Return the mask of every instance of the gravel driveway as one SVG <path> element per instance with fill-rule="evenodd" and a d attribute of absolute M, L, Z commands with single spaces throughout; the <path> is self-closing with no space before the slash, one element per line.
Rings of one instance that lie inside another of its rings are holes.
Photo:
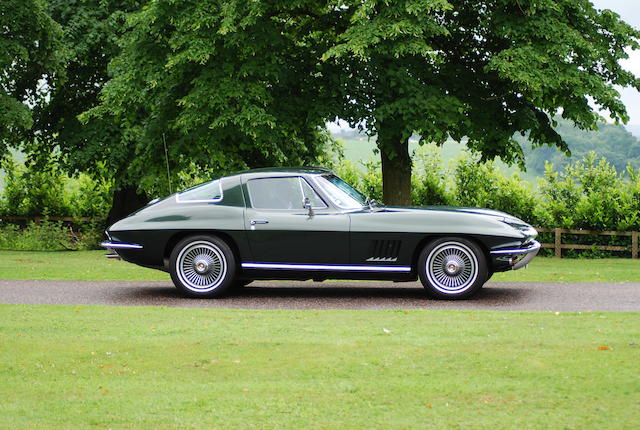
<path fill-rule="evenodd" d="M 206 308 L 283 309 L 433 309 L 535 311 L 640 311 L 640 283 L 629 284 L 611 283 L 489 283 L 473 299 L 461 301 L 432 300 L 426 297 L 420 283 L 360 282 L 326 282 L 322 283 L 281 281 L 259 281 L 223 299 L 191 299 L 182 297 L 170 282 L 111 282 L 0 280 L 0 303 L 24 304 L 103 305 L 126 306 L 160 306 Z"/>

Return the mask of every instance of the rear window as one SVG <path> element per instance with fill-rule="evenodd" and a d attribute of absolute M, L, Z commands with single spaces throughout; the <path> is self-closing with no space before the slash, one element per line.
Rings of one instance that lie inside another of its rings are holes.
<path fill-rule="evenodd" d="M 183 192 L 177 195 L 177 200 L 180 202 L 195 202 L 204 201 L 208 202 L 213 201 L 220 201 L 222 198 L 221 180 L 220 179 L 198 185 Z"/>

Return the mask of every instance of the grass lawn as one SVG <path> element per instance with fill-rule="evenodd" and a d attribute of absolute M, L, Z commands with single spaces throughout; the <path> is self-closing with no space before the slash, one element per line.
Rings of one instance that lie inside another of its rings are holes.
<path fill-rule="evenodd" d="M 380 428 L 517 428 L 614 429 L 635 428 L 640 420 L 640 385 L 637 373 L 640 356 L 639 313 L 522 313 L 423 311 L 250 311 L 236 310 L 116 307 L 0 305 L 0 428 L 63 429 L 78 428 L 177 429 Z"/>
<path fill-rule="evenodd" d="M 168 274 L 155 270 L 142 268 L 125 262 L 105 259 L 103 251 L 45 252 L 0 251 L 0 279 L 36 279 L 71 280 L 169 280 Z M 640 282 L 640 260 L 622 259 L 560 259 L 539 257 L 535 259 L 526 269 L 495 274 L 490 282 Z"/>

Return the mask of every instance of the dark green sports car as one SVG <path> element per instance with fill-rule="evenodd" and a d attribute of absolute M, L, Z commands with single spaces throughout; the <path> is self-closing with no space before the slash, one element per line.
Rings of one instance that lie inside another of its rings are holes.
<path fill-rule="evenodd" d="M 368 279 L 402 281 L 420 280 L 431 296 L 442 298 L 465 298 L 478 291 L 494 272 L 519 269 L 529 263 L 538 252 L 540 245 L 535 239 L 537 231 L 521 220 L 505 213 L 486 209 L 447 207 L 402 208 L 378 206 L 326 168 L 280 168 L 251 170 L 224 177 L 149 203 L 146 207 L 115 223 L 107 231 L 109 241 L 101 245 L 117 253 L 111 255 L 142 266 L 168 271 L 178 289 L 193 297 L 219 297 L 234 287 L 260 279 Z"/>

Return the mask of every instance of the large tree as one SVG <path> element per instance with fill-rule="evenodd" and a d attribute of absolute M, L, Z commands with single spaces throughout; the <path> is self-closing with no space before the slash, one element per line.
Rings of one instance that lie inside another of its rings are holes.
<path fill-rule="evenodd" d="M 549 143 L 568 153 L 567 145 L 553 127 L 553 117 L 558 114 L 584 129 L 595 129 L 599 116 L 594 107 L 607 110 L 614 121 L 627 121 L 627 113 L 614 86 L 632 86 L 640 89 L 640 81 L 620 66 L 619 60 L 627 57 L 626 48 L 637 49 L 640 33 L 625 23 L 612 11 L 596 11 L 589 0 L 437 0 L 359 1 L 345 2 L 341 7 L 349 12 L 335 28 L 337 33 L 336 43 L 323 58 L 335 59 L 348 73 L 348 100 L 340 115 L 354 125 L 363 123 L 370 133 L 377 134 L 382 161 L 384 197 L 389 204 L 409 204 L 411 164 L 407 145 L 409 136 L 417 132 L 424 141 L 442 144 L 448 137 L 458 140 L 466 139 L 467 146 L 481 153 L 486 160 L 500 156 L 505 161 L 523 163 L 522 147 L 514 138 L 515 133 L 527 134 L 534 147 Z"/>
<path fill-rule="evenodd" d="M 195 0 L 179 0 L 171 2 L 152 2 L 129 18 L 129 30 L 121 39 L 122 51 L 110 65 L 111 79 L 101 92 L 102 104 L 83 117 L 90 127 L 95 121 L 108 121 L 119 124 L 123 136 L 113 150 L 127 157 L 124 174 L 135 179 L 147 189 L 166 184 L 165 141 L 170 169 L 175 172 L 191 169 L 221 173 L 257 166 L 289 164 L 307 164 L 316 161 L 326 146 L 325 120 L 328 108 L 336 99 L 330 92 L 339 85 L 331 80 L 340 76 L 326 71 L 333 65 L 318 60 L 329 47 L 306 42 L 313 17 L 305 15 L 296 2 L 248 2 L 241 0 L 206 2 Z"/>
<path fill-rule="evenodd" d="M 130 162 L 129 155 L 118 146 L 123 134 L 118 124 L 108 120 L 96 121 L 90 126 L 84 126 L 77 118 L 79 114 L 97 105 L 99 92 L 109 78 L 107 69 L 109 63 L 120 51 L 117 41 L 126 28 L 126 14 L 139 9 L 144 0 L 48 0 L 49 15 L 62 27 L 65 58 L 65 80 L 56 82 L 47 87 L 47 98 L 41 98 L 33 108 L 34 125 L 24 149 L 31 161 L 43 165 L 54 165 L 71 175 L 80 172 L 86 172 L 98 178 L 116 178 L 112 212 L 109 216 L 110 221 L 120 218 L 147 203 L 148 199 L 136 182 L 138 178 L 131 178 L 126 175 L 126 166 Z"/>
<path fill-rule="evenodd" d="M 46 88 L 57 79 L 62 68 L 61 31 L 59 25 L 54 22 L 47 13 L 43 0 L 3 0 L 0 4 L 0 160 L 6 155 L 8 147 L 16 147 L 21 144 L 24 132 L 32 127 L 33 121 L 30 107 L 46 94 Z"/>
<path fill-rule="evenodd" d="M 149 178 L 160 176 L 163 136 L 170 144 L 170 159 L 178 169 L 195 160 L 198 166 L 227 169 L 264 164 L 305 162 L 317 152 L 318 132 L 324 121 L 339 117 L 376 135 L 382 160 L 385 201 L 390 204 L 409 204 L 411 164 L 407 142 L 412 133 L 418 133 L 424 141 L 442 143 L 449 137 L 462 141 L 488 159 L 500 156 L 504 161 L 523 163 L 523 151 L 514 134 L 527 134 L 535 146 L 550 144 L 568 152 L 566 144 L 552 126 L 557 113 L 584 129 L 595 128 L 599 117 L 594 108 L 603 108 L 616 121 L 627 121 L 627 114 L 615 86 L 640 87 L 640 82 L 619 64 L 627 48 L 637 49 L 640 33 L 620 20 L 613 12 L 595 10 L 589 0 L 343 0 L 217 1 L 177 0 L 170 2 L 152 2 L 131 19 L 131 29 L 122 40 L 123 50 L 112 65 L 113 78 L 102 92 L 102 105 L 91 112 L 90 118 L 115 118 L 125 131 L 119 150 L 132 158 L 128 168 L 136 178 L 147 172 Z"/>

